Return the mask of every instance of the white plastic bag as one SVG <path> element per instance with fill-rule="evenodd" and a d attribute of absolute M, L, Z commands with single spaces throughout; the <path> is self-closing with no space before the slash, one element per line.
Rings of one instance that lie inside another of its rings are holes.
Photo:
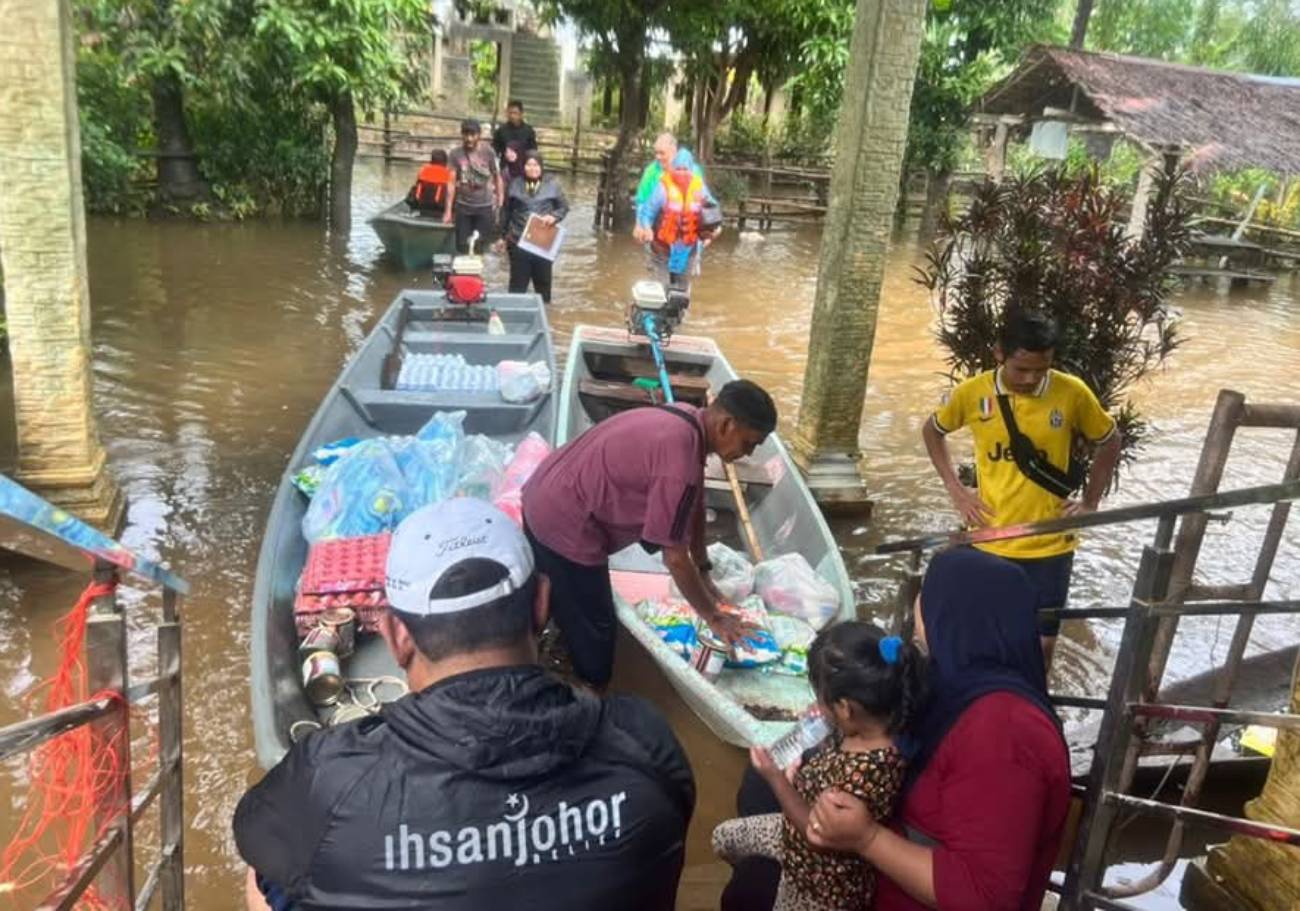
<path fill-rule="evenodd" d="M 715 542 L 707 547 L 708 560 L 713 564 L 710 577 L 721 595 L 730 603 L 738 604 L 754 593 L 754 567 L 746 556 L 721 542 Z M 682 597 L 674 581 L 669 588 L 675 597 Z"/>
<path fill-rule="evenodd" d="M 549 367 L 543 362 L 507 361 L 499 362 L 496 369 L 499 390 L 504 401 L 519 404 L 528 403 L 534 401 L 550 390 L 552 379 Z"/>
<path fill-rule="evenodd" d="M 818 575 L 801 554 L 792 553 L 779 556 L 759 564 L 755 569 L 754 586 L 770 611 L 802 619 L 818 631 L 840 613 L 839 593 L 835 586 Z"/>

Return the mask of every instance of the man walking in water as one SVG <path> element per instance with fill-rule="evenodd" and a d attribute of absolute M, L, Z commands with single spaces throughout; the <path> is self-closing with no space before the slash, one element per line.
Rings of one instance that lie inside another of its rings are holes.
<path fill-rule="evenodd" d="M 606 686 L 611 678 L 617 625 L 608 563 L 610 555 L 639 542 L 649 550 L 663 552 L 663 561 L 682 595 L 719 637 L 732 642 L 745 632 L 736 617 L 723 609 L 724 600 L 710 578 L 704 531 L 704 460 L 714 452 L 726 463 L 749 455 L 776 428 L 777 412 L 771 397 L 755 383 L 738 379 L 723 386 L 713 403 L 702 409 L 686 404 L 636 408 L 608 418 L 547 457 L 524 487 L 522 497 L 525 531 L 533 546 L 539 569 L 551 582 L 555 617 L 567 643 L 576 675 L 599 689 Z"/>
<path fill-rule="evenodd" d="M 1052 369 L 1058 338 L 1057 323 L 1043 313 L 1016 310 L 1006 316 L 994 353 L 998 366 L 959 383 L 923 428 L 923 438 L 928 454 L 957 511 L 969 527 L 1004 526 L 1095 512 L 1118 463 L 1122 439 L 1114 419 L 1104 410 L 1092 390 L 1079 377 Z M 1052 534 L 977 544 L 979 548 L 1019 564 L 1039 590 L 1039 610 L 1066 607 L 1077 540 L 1073 534 Z M 977 489 L 966 488 L 957 477 L 945 439 L 947 434 L 969 425 L 974 439 Z M 1077 442 L 1096 447 L 1081 498 L 1071 496 L 1084 480 L 1071 459 Z M 1049 668 L 1059 630 L 1059 620 L 1039 622 L 1045 659 Z"/>
<path fill-rule="evenodd" d="M 468 252 L 469 237 L 477 231 L 479 237 L 479 249 L 475 252 L 481 252 L 493 239 L 496 226 L 496 211 L 502 207 L 504 200 L 504 186 L 496 157 L 491 147 L 481 144 L 481 125 L 476 119 L 467 119 L 461 124 L 462 146 L 451 153 L 450 164 L 454 177 L 448 196 L 445 222 L 455 224 L 457 252 L 464 254 Z"/>

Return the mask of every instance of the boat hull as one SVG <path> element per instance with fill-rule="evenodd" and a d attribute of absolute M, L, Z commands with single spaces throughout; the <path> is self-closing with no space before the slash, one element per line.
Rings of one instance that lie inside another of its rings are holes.
<path fill-rule="evenodd" d="M 611 556 L 610 567 L 619 621 L 662 669 L 677 693 L 718 737 L 739 747 L 768 744 L 787 730 L 794 716 L 814 698 L 806 679 L 752 670 L 726 669 L 715 684 L 693 670 L 635 615 L 634 605 L 643 598 L 667 595 L 669 578 L 659 555 L 650 555 L 638 545 Z M 815 570 L 840 592 L 840 620 L 855 617 L 853 588 L 833 537 L 779 436 L 773 433 L 752 457 L 736 464 L 757 537 L 767 558 L 793 552 L 802 553 Z M 628 379 L 657 377 L 648 347 L 622 331 L 578 325 L 568 355 L 557 424 L 557 446 L 567 442 L 614 412 L 650 403 L 648 392 L 628 390 Z M 715 343 L 707 338 L 674 335 L 664 353 L 677 399 L 699 403 L 737 375 Z M 742 549 L 735 525 L 724 518 L 735 511 L 734 499 L 715 456 L 706 472 L 706 503 L 719 519 L 709 524 L 709 537 Z"/>
<path fill-rule="evenodd" d="M 547 362 L 554 376 L 555 362 L 545 309 L 537 295 L 489 295 L 488 304 L 500 317 L 506 329 L 505 335 L 488 335 L 485 321 L 445 320 L 446 295 L 437 291 L 405 290 L 399 295 L 339 375 L 301 437 L 276 490 L 261 545 L 251 608 L 251 698 L 256 749 L 260 765 L 268 768 L 278 762 L 292 742 L 291 731 L 297 723 L 320 723 L 327 718 L 308 701 L 303 691 L 293 608 L 296 584 L 309 549 L 300 527 L 309 501 L 293 485 L 293 474 L 312 463 L 315 449 L 348 436 L 364 438 L 416 432 L 435 412 L 465 410 L 464 430 L 513 444 L 535 431 L 552 443 L 557 409 L 554 391 L 525 406 L 503 402 L 497 392 L 412 392 L 383 389 L 381 380 L 385 357 L 393 350 L 404 304 L 409 302 L 410 321 L 403 335 L 403 352 L 462 353 L 470 364 L 493 364 L 505 359 Z M 364 636 L 343 669 L 349 678 L 401 675 L 378 636 Z"/>
<path fill-rule="evenodd" d="M 429 267 L 435 254 L 451 254 L 455 252 L 455 233 L 453 224 L 443 223 L 441 219 L 415 213 L 402 202 L 388 208 L 370 220 L 371 225 L 383 244 L 387 255 L 407 271 Z"/>

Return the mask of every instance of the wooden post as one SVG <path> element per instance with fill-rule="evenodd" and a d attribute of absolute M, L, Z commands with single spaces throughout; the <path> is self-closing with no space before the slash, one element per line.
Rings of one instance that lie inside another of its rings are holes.
<path fill-rule="evenodd" d="M 184 802 L 182 745 L 183 741 L 181 629 L 177 607 L 178 597 L 172 589 L 166 589 L 163 596 L 164 622 L 158 627 L 159 709 L 160 798 L 162 865 L 160 881 L 163 911 L 182 911 L 184 906 L 183 849 L 184 832 L 183 807 Z"/>
<path fill-rule="evenodd" d="M 995 183 L 1000 183 L 1004 177 L 1009 131 L 1008 124 L 1000 120 L 995 126 L 993 138 L 987 151 L 986 166 L 989 178 Z"/>
<path fill-rule="evenodd" d="M 127 678 L 127 639 L 124 616 L 118 606 L 115 594 L 110 594 L 95 599 L 91 606 L 85 634 L 85 655 L 89 693 L 111 691 L 122 695 L 111 712 L 90 725 L 94 757 L 103 757 L 113 750 L 118 777 L 109 786 L 102 802 L 96 809 L 95 826 L 98 831 L 116 826 L 122 829 L 122 841 L 105 863 L 97 879 L 98 890 L 110 908 L 131 908 L 134 903 L 133 836 L 131 818 L 129 707 L 124 700 Z M 94 581 L 103 584 L 116 582 L 116 568 L 104 562 L 94 569 Z"/>
<path fill-rule="evenodd" d="M 743 198 L 738 201 L 738 232 L 744 232 L 746 225 L 746 215 L 747 205 L 746 200 Z"/>
<path fill-rule="evenodd" d="M 572 148 L 571 171 L 571 175 L 576 175 L 578 167 L 580 152 L 582 117 L 582 109 L 579 107 L 576 114 Z"/>
<path fill-rule="evenodd" d="M 385 162 L 390 162 L 392 155 L 391 126 L 390 112 L 386 106 L 383 113 L 383 155 Z"/>

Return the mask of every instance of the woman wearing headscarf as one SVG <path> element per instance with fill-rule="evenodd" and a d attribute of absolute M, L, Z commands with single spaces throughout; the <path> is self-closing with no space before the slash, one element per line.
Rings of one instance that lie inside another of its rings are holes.
<path fill-rule="evenodd" d="M 502 237 L 509 254 L 510 274 L 508 290 L 512 293 L 526 293 L 530 283 L 547 305 L 551 300 L 553 261 L 521 248 L 519 241 L 531 216 L 537 216 L 544 224 L 553 225 L 563 220 L 569 211 L 569 206 L 562 188 L 556 179 L 545 172 L 541 157 L 535 150 L 522 153 L 521 175 L 510 182 L 502 212 Z"/>
<path fill-rule="evenodd" d="M 1070 766 L 1060 723 L 1047 697 L 1043 658 L 1037 630 L 1035 588 L 1020 566 L 965 547 L 936 555 L 928 569 L 915 613 L 917 642 L 929 653 L 932 699 L 913 732 L 914 753 L 895 820 L 888 827 L 871 818 L 863 803 L 841 792 L 824 792 L 811 813 L 807 836 L 816 846 L 858 854 L 880 873 L 874 911 L 1039 911 L 1064 832 L 1070 797 Z"/>
<path fill-rule="evenodd" d="M 717 203 L 703 180 L 701 172 L 690 151 L 679 148 L 658 184 L 637 207 L 637 236 L 649 236 L 650 267 L 652 274 L 670 284 L 686 285 L 690 274 L 698 259 L 699 250 L 711 243 L 721 227 L 720 220 L 711 219 L 706 212 L 716 213 Z"/>

